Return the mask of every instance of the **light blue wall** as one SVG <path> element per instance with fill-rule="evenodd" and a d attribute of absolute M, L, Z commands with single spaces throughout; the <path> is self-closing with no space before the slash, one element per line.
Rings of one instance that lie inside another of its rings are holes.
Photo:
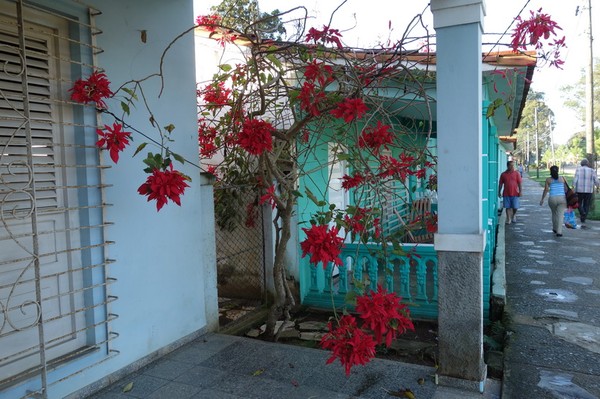
<path fill-rule="evenodd" d="M 136 190 L 147 178 L 142 161 L 146 151 L 158 151 L 157 147 L 147 146 L 145 152 L 132 159 L 133 152 L 143 139 L 138 138 L 121 156 L 118 164 L 104 172 L 104 183 L 113 185 L 105 190 L 105 201 L 113 206 L 107 207 L 105 219 L 115 224 L 106 230 L 105 239 L 115 242 L 107 248 L 107 257 L 116 261 L 110 265 L 110 275 L 119 281 L 110 286 L 110 294 L 119 298 L 109 306 L 109 311 L 120 316 L 110 326 L 119 336 L 112 345 L 120 354 L 60 383 L 51 386 L 48 393 L 50 398 L 62 398 L 180 339 L 200 330 L 214 327 L 218 322 L 215 310 L 217 306 L 212 198 L 203 194 L 199 169 L 190 165 L 174 165 L 193 179 L 183 197 L 181 208 L 169 202 L 158 214 L 154 202 L 148 203 Z M 174 37 L 193 24 L 192 0 L 90 0 L 86 2 L 102 11 L 95 23 L 104 32 L 96 37 L 97 43 L 105 51 L 96 58 L 99 66 L 105 69 L 114 89 L 127 80 L 138 79 L 158 71 L 160 55 Z M 160 82 L 156 77 L 143 83 L 149 103 L 160 126 L 175 124 L 173 151 L 196 163 L 198 158 L 198 146 L 196 120 L 194 43 L 191 33 L 177 42 L 168 53 L 164 63 L 165 85 L 161 98 L 157 98 Z M 127 121 L 133 126 L 155 137 L 143 107 L 140 103 Z M 89 355 L 51 375 L 51 381 L 57 381 L 62 373 L 72 372 L 91 361 Z M 147 30 L 147 42 L 143 43 L 140 38 L 140 30 Z M 97 359 L 105 358 L 106 350 L 94 355 Z M 110 108 L 120 110 L 119 103 L 109 103 Z M 106 115 L 102 123 L 112 124 L 112 119 Z M 107 154 L 103 154 L 105 164 L 112 164 Z M 45 3 L 52 7 L 55 0 L 49 0 Z"/>

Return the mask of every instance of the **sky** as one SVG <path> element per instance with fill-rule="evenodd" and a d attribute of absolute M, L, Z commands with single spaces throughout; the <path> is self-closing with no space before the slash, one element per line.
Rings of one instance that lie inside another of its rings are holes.
<path fill-rule="evenodd" d="M 584 130 L 583 122 L 579 120 L 573 111 L 564 106 L 563 86 L 576 84 L 588 62 L 590 46 L 588 25 L 589 21 L 588 0 L 486 0 L 486 16 L 484 22 L 484 42 L 496 41 L 498 36 L 493 34 L 502 33 L 507 30 L 514 19 L 525 6 L 525 11 L 521 14 L 524 19 L 530 16 L 529 10 L 536 11 L 540 9 L 552 17 L 562 29 L 559 34 L 566 37 L 567 49 L 563 50 L 562 58 L 565 62 L 563 69 L 547 66 L 535 70 L 531 89 L 545 93 L 545 101 L 555 114 L 556 126 L 553 132 L 555 144 L 564 144 L 574 133 Z M 387 0 L 347 0 L 334 14 L 331 26 L 342 31 L 344 44 L 349 46 L 368 47 L 391 36 L 392 40 L 400 38 L 404 31 L 415 15 L 422 13 L 424 23 L 433 34 L 433 19 L 426 0 L 398 0 L 394 2 Z M 321 27 L 329 24 L 333 12 L 344 0 L 258 0 L 262 11 L 270 11 L 277 8 L 281 11 L 290 9 L 302 5 L 306 8 L 310 19 L 309 26 Z M 195 0 L 195 14 L 208 14 L 210 6 L 218 4 L 221 0 Z M 593 32 L 600 32 L 600 5 L 592 6 L 592 24 Z M 600 57 L 600 40 L 594 40 L 593 45 L 594 56 Z M 510 42 L 511 27 L 503 43 Z M 415 30 L 415 35 L 421 35 L 425 30 Z M 392 29 L 391 34 L 388 28 L 391 24 Z M 580 12 L 576 16 L 577 6 Z"/>

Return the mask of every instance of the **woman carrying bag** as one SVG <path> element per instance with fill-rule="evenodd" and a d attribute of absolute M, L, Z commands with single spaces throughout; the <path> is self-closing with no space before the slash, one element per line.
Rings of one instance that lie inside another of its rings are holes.
<path fill-rule="evenodd" d="M 559 168 L 556 166 L 551 166 L 550 171 L 551 177 L 546 179 L 543 193 L 540 202 L 540 207 L 543 203 L 546 195 L 549 191 L 548 204 L 552 213 L 552 219 L 553 231 L 557 237 L 562 237 L 562 233 L 564 216 L 564 212 L 567 206 L 567 201 L 565 195 L 565 186 L 566 182 L 564 178 L 558 174 Z"/>

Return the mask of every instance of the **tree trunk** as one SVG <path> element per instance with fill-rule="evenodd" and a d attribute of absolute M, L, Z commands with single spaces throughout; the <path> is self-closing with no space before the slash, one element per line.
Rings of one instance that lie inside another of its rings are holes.
<path fill-rule="evenodd" d="M 286 277 L 285 258 L 285 252 L 291 236 L 291 211 L 279 211 L 279 217 L 274 220 L 275 225 L 278 219 L 281 221 L 281 226 L 274 226 L 280 229 L 280 233 L 279 240 L 276 240 L 275 247 L 275 256 L 273 268 L 273 276 L 275 292 L 274 302 L 270 309 L 266 325 L 265 339 L 271 341 L 276 341 L 279 334 L 275 330 L 276 322 L 285 314 L 287 320 L 289 317 L 289 310 L 295 303 L 288 285 L 288 281 Z"/>

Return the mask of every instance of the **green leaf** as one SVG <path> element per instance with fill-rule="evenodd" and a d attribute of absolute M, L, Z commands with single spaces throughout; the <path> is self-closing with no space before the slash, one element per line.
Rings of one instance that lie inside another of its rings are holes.
<path fill-rule="evenodd" d="M 507 104 L 505 104 L 504 107 L 505 107 L 505 111 L 507 115 L 507 119 L 511 119 L 512 113 L 512 108 Z"/>
<path fill-rule="evenodd" d="M 122 392 L 125 393 L 126 393 L 132 390 L 133 388 L 133 382 L 131 382 L 129 383 L 123 387 Z"/>
<path fill-rule="evenodd" d="M 171 153 L 175 159 L 176 160 L 182 164 L 185 164 L 185 160 L 181 155 L 171 152 Z"/>
<path fill-rule="evenodd" d="M 303 195 L 298 191 L 296 190 L 294 190 L 291 192 L 292 194 L 293 195 L 298 198 L 298 197 L 302 197 L 303 199 Z"/>
<path fill-rule="evenodd" d="M 232 68 L 232 66 L 228 64 L 221 64 L 220 66 L 219 64 L 219 69 L 220 69 L 225 72 L 229 72 Z"/>
<path fill-rule="evenodd" d="M 124 91 L 132 97 L 133 99 L 138 100 L 138 98 L 134 91 L 128 88 L 124 87 L 123 90 Z"/>
<path fill-rule="evenodd" d="M 351 155 L 344 153 L 337 153 L 336 155 L 339 160 L 342 161 L 347 161 L 351 159 L 352 158 Z"/>
<path fill-rule="evenodd" d="M 133 157 L 135 156 L 141 151 L 145 148 L 148 143 L 146 142 L 142 143 L 137 147 L 137 148 L 133 155 Z"/>
<path fill-rule="evenodd" d="M 170 124 L 164 127 L 164 129 L 170 133 L 175 129 L 175 126 L 172 124 Z"/>
<path fill-rule="evenodd" d="M 318 199 L 316 197 L 309 188 L 306 188 L 306 194 L 309 199 L 316 205 L 320 204 L 319 203 Z"/>
<path fill-rule="evenodd" d="M 345 294 L 345 303 L 349 304 L 353 304 L 356 302 L 356 298 L 358 297 L 357 293 L 353 290 L 350 291 Z"/>
<path fill-rule="evenodd" d="M 280 69 L 282 68 L 282 64 L 278 58 L 273 54 L 269 54 L 268 56 L 267 54 L 267 59 L 269 59 L 276 67 Z"/>
<path fill-rule="evenodd" d="M 121 101 L 120 103 L 123 110 L 127 115 L 130 115 L 130 109 L 128 104 L 124 102 Z"/>

